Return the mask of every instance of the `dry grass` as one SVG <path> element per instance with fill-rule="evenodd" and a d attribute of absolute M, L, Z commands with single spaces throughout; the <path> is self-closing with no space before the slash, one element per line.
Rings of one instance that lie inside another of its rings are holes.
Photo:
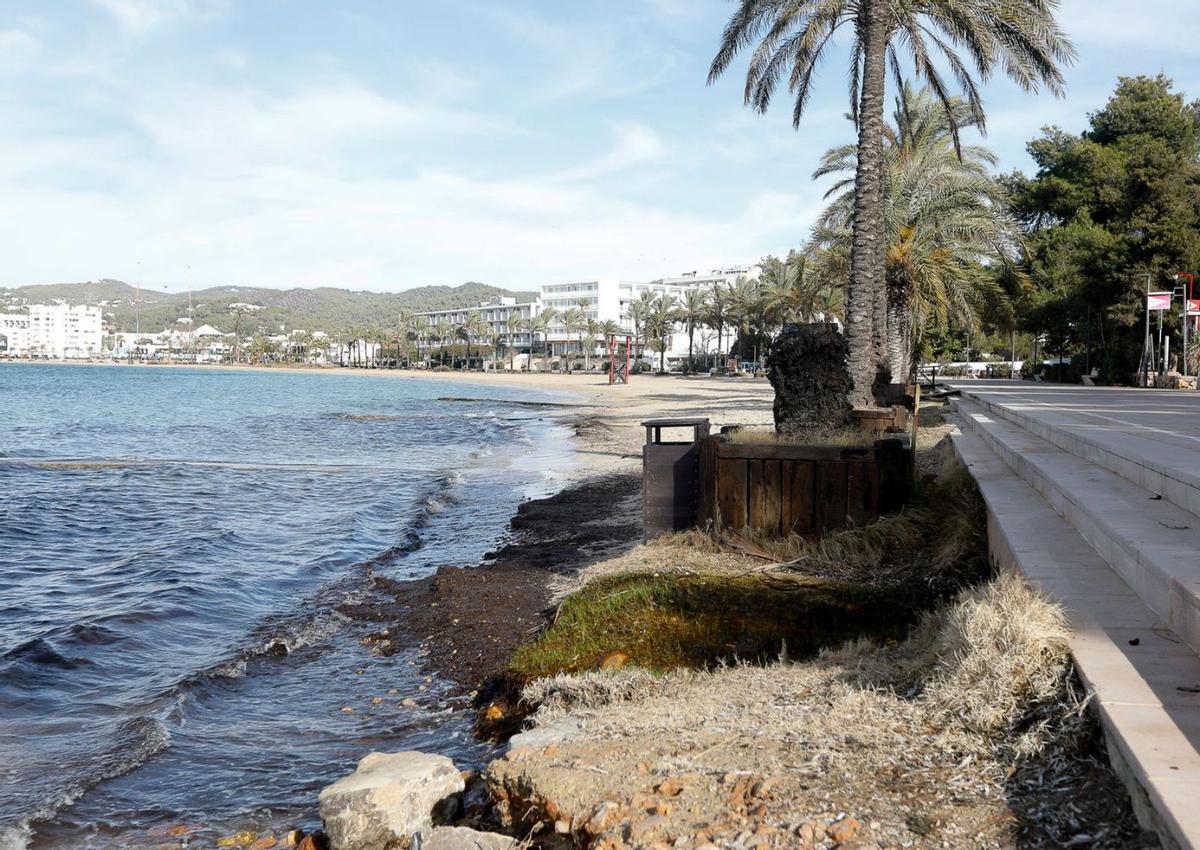
<path fill-rule="evenodd" d="M 660 676 L 637 670 L 553 677 L 530 684 L 524 695 L 541 706 L 534 717 L 539 726 L 569 717 L 582 722 L 553 752 L 493 765 L 493 782 L 530 800 L 552 800 L 563 818 L 580 811 L 582 819 L 604 800 L 616 800 L 636 818 L 640 799 L 666 776 L 678 777 L 686 789 L 662 828 L 669 838 L 706 831 L 717 846 L 729 846 L 760 827 L 777 831 L 769 846 L 785 847 L 799 822 L 829 823 L 845 811 L 864 823 L 863 846 L 1062 847 L 1082 832 L 1092 836 L 1088 846 L 1111 848 L 1143 846 L 1119 782 L 1094 760 L 1093 729 L 1073 683 L 1063 613 L 1015 575 L 1002 575 L 930 612 L 905 640 L 888 645 L 856 640 L 805 662 L 728 666 L 709 671 L 676 671 Z M 770 778 L 773 788 L 754 812 L 731 812 L 730 777 Z"/>

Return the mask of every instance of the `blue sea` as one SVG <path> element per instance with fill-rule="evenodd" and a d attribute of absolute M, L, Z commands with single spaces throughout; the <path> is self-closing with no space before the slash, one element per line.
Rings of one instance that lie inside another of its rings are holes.
<path fill-rule="evenodd" d="M 553 493 L 573 462 L 567 431 L 535 410 L 502 400 L 552 400 L 535 390 L 341 373 L 278 373 L 220 369 L 0 364 L 0 849 L 153 846 L 180 839 L 163 837 L 171 827 L 199 828 L 203 834 L 312 825 L 317 792 L 373 749 L 426 749 L 450 755 L 465 767 L 488 756 L 470 734 L 470 713 L 444 683 L 424 677 L 415 645 L 384 659 L 359 641 L 373 627 L 339 615 L 337 605 L 372 600 L 374 576 L 404 580 L 428 575 L 441 564 L 472 565 L 497 544 L 520 501 Z M 466 403 L 437 401 L 440 396 L 487 398 Z"/>

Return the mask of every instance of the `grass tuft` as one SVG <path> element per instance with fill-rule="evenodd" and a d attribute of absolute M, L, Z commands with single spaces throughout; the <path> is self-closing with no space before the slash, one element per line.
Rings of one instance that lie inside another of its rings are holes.
<path fill-rule="evenodd" d="M 859 637 L 900 638 L 917 618 L 922 600 L 908 588 L 881 588 L 819 578 L 794 581 L 783 587 L 770 584 L 757 575 L 693 575 L 633 573 L 601 577 L 565 599 L 553 624 L 536 640 L 517 649 L 509 671 L 525 681 L 544 676 L 593 670 L 612 652 L 628 655 L 628 664 L 656 672 L 680 668 L 704 669 L 736 659 L 762 661 L 777 659 L 785 651 L 795 657 L 812 656 L 823 647 L 834 646 Z"/>

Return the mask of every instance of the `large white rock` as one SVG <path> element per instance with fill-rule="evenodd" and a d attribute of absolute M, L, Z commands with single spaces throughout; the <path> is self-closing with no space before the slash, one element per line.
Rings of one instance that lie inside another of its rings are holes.
<path fill-rule="evenodd" d="M 464 827 L 438 827 L 433 829 L 428 838 L 422 845 L 421 850 L 517 850 L 519 842 L 511 837 L 495 833 L 482 832 Z"/>
<path fill-rule="evenodd" d="M 323 789 L 319 797 L 321 816 L 333 850 L 399 850 L 410 846 L 412 836 L 419 834 L 426 839 L 433 829 L 431 813 L 438 804 L 447 798 L 463 791 L 465 784 L 453 762 L 446 757 L 413 751 L 394 753 L 370 753 L 359 762 L 354 773 Z"/>

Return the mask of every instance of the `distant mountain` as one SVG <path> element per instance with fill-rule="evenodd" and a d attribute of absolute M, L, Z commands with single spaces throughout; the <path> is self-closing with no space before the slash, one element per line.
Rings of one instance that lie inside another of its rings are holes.
<path fill-rule="evenodd" d="M 297 329 L 332 332 L 365 326 L 374 327 L 394 325 L 401 308 L 417 311 L 468 307 L 490 298 L 510 295 L 522 301 L 534 300 L 534 293 L 510 291 L 474 281 L 457 286 L 426 286 L 395 293 L 353 291 L 331 287 L 280 289 L 222 286 L 192 292 L 192 316 L 197 324 L 207 323 L 227 332 L 233 331 L 235 309 L 242 313 L 238 321 L 245 333 L 258 327 L 267 332 Z M 119 331 L 134 331 L 137 288 L 124 282 L 106 279 L 94 282 L 38 285 L 0 289 L 0 311 L 61 299 L 70 303 L 85 303 L 102 306 L 106 323 Z M 143 331 L 158 332 L 188 315 L 188 293 L 166 293 L 144 288 L 141 293 L 140 326 Z M 259 309 L 233 308 L 233 304 L 252 305 Z"/>

